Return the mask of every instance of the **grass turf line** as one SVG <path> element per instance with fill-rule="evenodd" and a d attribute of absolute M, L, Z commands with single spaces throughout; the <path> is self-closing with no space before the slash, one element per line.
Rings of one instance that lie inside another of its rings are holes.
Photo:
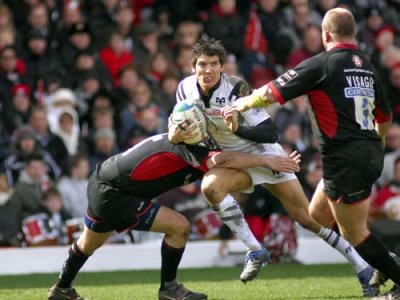
<path fill-rule="evenodd" d="M 279 299 L 283 300 L 296 299 L 362 299 L 361 288 L 355 275 L 350 266 L 342 264 L 336 265 L 317 265 L 279 264 L 264 267 L 257 279 L 244 285 L 239 281 L 240 268 L 183 269 L 178 272 L 178 279 L 190 289 L 209 294 L 209 300 L 238 300 Z M 111 299 L 128 300 L 138 300 L 157 299 L 157 293 L 159 285 L 159 271 L 119 271 L 121 272 L 79 273 L 75 281 L 74 286 L 80 294 L 88 300 L 106 300 Z M 0 276 L 0 300 L 22 300 L 26 299 L 33 300 L 46 299 L 47 291 L 57 278 L 57 274 L 29 274 L 31 275 L 7 276 Z"/>

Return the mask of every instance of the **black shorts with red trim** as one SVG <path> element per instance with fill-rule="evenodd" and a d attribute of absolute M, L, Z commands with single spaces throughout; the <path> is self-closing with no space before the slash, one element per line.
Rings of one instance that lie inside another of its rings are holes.
<path fill-rule="evenodd" d="M 341 201 L 346 204 L 350 204 L 359 202 L 370 196 L 373 183 L 380 177 L 383 166 L 384 155 L 381 141 L 369 140 L 367 141 L 356 141 L 334 152 L 324 156 L 323 160 L 324 184 L 324 190 L 326 195 L 333 201 Z"/>
<path fill-rule="evenodd" d="M 130 229 L 145 231 L 149 231 L 159 210 L 160 205 L 147 199 L 136 196 L 120 188 L 116 188 L 98 178 L 97 172 L 94 172 L 89 179 L 88 188 L 88 199 L 89 203 L 86 215 L 84 219 L 86 227 L 98 233 L 113 231 L 121 232 Z"/>

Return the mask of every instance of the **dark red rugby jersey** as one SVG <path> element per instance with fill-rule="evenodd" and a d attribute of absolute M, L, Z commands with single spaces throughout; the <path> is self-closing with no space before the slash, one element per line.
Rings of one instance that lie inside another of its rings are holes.
<path fill-rule="evenodd" d="M 380 140 L 374 128 L 375 122 L 382 123 L 391 119 L 391 110 L 386 95 L 376 71 L 372 65 L 362 53 L 358 51 L 355 45 L 347 44 L 340 44 L 329 51 L 322 53 L 304 61 L 268 84 L 274 95 L 281 104 L 301 95 L 307 95 L 310 106 L 309 110 L 314 132 L 318 138 L 321 152 L 325 154 L 336 150 L 345 143 L 357 140 Z"/>
<path fill-rule="evenodd" d="M 203 174 L 208 171 L 206 164 L 207 159 L 218 150 L 211 150 L 205 147 L 197 146 L 190 146 L 182 144 L 174 145 L 169 142 L 166 134 L 160 134 L 146 139 L 140 143 L 122 153 L 112 156 L 104 162 L 97 169 L 99 179 L 123 191 L 132 193 L 137 196 L 151 199 L 173 188 L 184 185 L 202 178 Z"/>

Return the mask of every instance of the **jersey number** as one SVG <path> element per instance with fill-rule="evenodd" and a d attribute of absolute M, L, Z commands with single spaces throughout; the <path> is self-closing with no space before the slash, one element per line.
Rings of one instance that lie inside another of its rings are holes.
<path fill-rule="evenodd" d="M 364 130 L 373 130 L 374 126 L 373 121 L 374 117 L 372 113 L 375 108 L 374 102 L 374 98 L 373 97 L 363 96 L 354 96 L 356 122 L 359 124 L 361 129 Z"/>

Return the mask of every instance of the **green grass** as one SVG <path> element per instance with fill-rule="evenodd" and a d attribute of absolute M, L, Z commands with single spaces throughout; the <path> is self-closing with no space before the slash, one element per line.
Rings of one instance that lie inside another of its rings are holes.
<path fill-rule="evenodd" d="M 295 264 L 281 264 L 268 266 L 264 268 L 258 278 L 246 285 L 242 284 L 238 278 L 241 268 L 188 269 L 178 271 L 178 277 L 188 288 L 207 293 L 210 300 L 237 300 L 280 299 L 284 300 L 293 299 L 361 299 L 361 289 L 356 277 L 349 265 L 311 265 L 307 266 Z M 159 284 L 159 271 L 122 271 L 118 272 L 82 273 L 77 276 L 74 286 L 84 298 L 90 300 L 101 299 L 136 300 L 157 299 L 157 292 Z M 31 300 L 46 299 L 47 290 L 55 281 L 57 274 L 33 274 L 17 276 L 0 276 L 0 299 L 20 300 L 27 299 Z"/>

